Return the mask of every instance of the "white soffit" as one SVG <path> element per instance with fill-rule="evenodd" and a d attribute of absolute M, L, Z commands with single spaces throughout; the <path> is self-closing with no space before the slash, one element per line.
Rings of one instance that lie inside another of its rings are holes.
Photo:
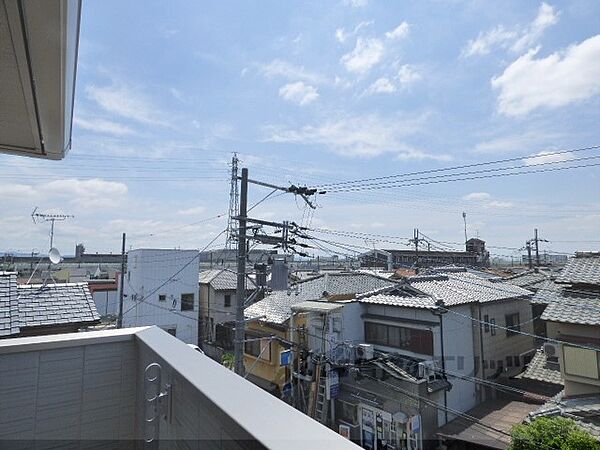
<path fill-rule="evenodd" d="M 52 159 L 62 159 L 70 147 L 81 4 L 81 0 L 0 0 L 0 152 Z"/>

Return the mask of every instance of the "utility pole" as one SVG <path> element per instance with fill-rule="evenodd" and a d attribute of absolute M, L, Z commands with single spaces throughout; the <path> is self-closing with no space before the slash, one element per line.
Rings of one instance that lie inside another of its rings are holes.
<path fill-rule="evenodd" d="M 540 265 L 539 244 L 539 242 L 548 242 L 548 240 L 538 238 L 538 228 L 534 229 L 534 238 L 533 240 L 535 244 L 536 265 L 538 268 Z"/>
<path fill-rule="evenodd" d="M 124 275 L 126 263 L 125 249 L 126 245 L 126 233 L 122 233 L 122 242 L 121 265 L 120 281 L 119 304 L 119 311 L 117 323 L 117 328 L 122 328 L 123 316 L 124 287 Z"/>
<path fill-rule="evenodd" d="M 468 241 L 467 234 L 467 222 L 466 218 L 467 216 L 466 212 L 463 212 L 462 215 L 464 223 L 464 228 L 465 242 L 465 246 L 467 242 Z"/>
<path fill-rule="evenodd" d="M 245 329 L 244 316 L 246 264 L 246 253 L 247 245 L 246 241 L 247 209 L 248 177 L 248 169 L 243 167 L 241 178 L 241 191 L 238 220 L 239 226 L 237 236 L 238 247 L 236 305 L 236 314 L 235 337 L 234 347 L 235 363 L 235 372 L 241 376 L 245 376 L 244 357 L 244 351 Z"/>
<path fill-rule="evenodd" d="M 427 242 L 425 239 L 421 239 L 419 236 L 419 229 L 415 227 L 413 237 L 409 242 L 414 244 L 415 246 L 415 254 L 416 260 L 415 264 L 418 272 L 419 266 L 419 243 L 422 242 Z M 430 245 L 428 242 L 428 247 L 428 249 Z"/>
<path fill-rule="evenodd" d="M 531 241 L 527 241 L 526 243 L 526 247 L 528 256 L 528 268 L 531 269 L 533 268 L 532 256 L 531 249 Z"/>

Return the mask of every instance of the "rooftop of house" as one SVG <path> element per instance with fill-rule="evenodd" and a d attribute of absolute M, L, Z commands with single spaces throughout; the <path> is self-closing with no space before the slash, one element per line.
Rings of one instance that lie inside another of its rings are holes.
<path fill-rule="evenodd" d="M 564 391 L 561 392 L 537 409 L 528 414 L 528 420 L 530 421 L 540 417 L 564 417 L 574 419 L 581 428 L 588 432 L 597 439 L 600 440 L 600 394 L 568 398 L 564 398 Z"/>
<path fill-rule="evenodd" d="M 274 291 L 261 300 L 246 308 L 245 313 L 246 317 L 253 318 L 276 324 L 281 324 L 288 320 L 291 314 L 291 306 L 302 302 L 341 297 L 353 298 L 358 294 L 373 291 L 381 288 L 395 286 L 395 282 L 375 275 L 356 272 L 347 272 L 345 273 L 326 273 L 295 283 L 288 291 Z"/>
<path fill-rule="evenodd" d="M 411 286 L 428 295 L 434 298 L 443 300 L 446 306 L 449 306 L 472 303 L 481 303 L 507 299 L 527 297 L 531 296 L 531 292 L 520 287 L 500 282 L 491 282 L 476 275 L 468 272 L 447 272 L 442 274 L 419 276 L 412 277 L 407 280 Z"/>
<path fill-rule="evenodd" d="M 100 318 L 90 292 L 86 283 L 66 283 L 23 285 L 17 285 L 15 273 L 0 273 L 0 336 L 10 336 L 18 334 L 25 329 L 53 326 L 82 325 L 91 325 L 99 322 Z"/>
<path fill-rule="evenodd" d="M 538 287 L 543 286 L 545 282 L 549 280 L 550 276 L 542 271 L 536 270 L 529 270 L 524 272 L 504 278 L 503 282 L 517 286 L 525 288 L 532 290 L 536 290 Z"/>
<path fill-rule="evenodd" d="M 600 252 L 591 252 L 589 253 L 577 253 L 575 258 L 570 259 L 564 267 L 560 275 L 556 278 L 556 282 L 560 284 L 580 284 L 593 285 L 600 288 Z"/>
<path fill-rule="evenodd" d="M 185 443 L 218 448 L 248 448 L 280 450 L 298 450 L 310 448 L 354 449 L 355 444 L 266 392 L 157 327 L 145 327 L 9 339 L 0 340 L 0 397 L 0 438 L 4 446 L 12 448 L 25 442 L 66 444 L 85 441 L 91 445 L 96 441 L 115 446 L 118 441 L 156 441 L 159 437 Z M 269 411 L 269 420 L 264 420 L 264 411 Z"/>
<path fill-rule="evenodd" d="M 539 381 L 551 384 L 560 385 L 564 385 L 559 363 L 557 358 L 548 357 L 542 349 L 538 349 L 532 359 L 523 372 L 515 377 L 518 379 L 525 379 Z"/>
<path fill-rule="evenodd" d="M 541 317 L 542 320 L 555 322 L 566 323 L 581 325 L 600 325 L 600 293 L 589 293 L 564 289 L 557 293 L 555 299 L 548 304 Z"/>
<path fill-rule="evenodd" d="M 199 272 L 199 284 L 209 284 L 214 289 L 218 291 L 223 290 L 237 290 L 237 273 L 227 268 L 222 268 L 218 269 L 212 269 Z M 256 285 L 252 279 L 246 276 L 246 285 L 247 289 L 255 289 Z"/>

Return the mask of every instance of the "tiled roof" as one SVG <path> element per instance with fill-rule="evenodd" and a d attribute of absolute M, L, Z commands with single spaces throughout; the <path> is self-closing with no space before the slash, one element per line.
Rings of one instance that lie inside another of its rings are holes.
<path fill-rule="evenodd" d="M 575 284 L 585 284 L 600 285 L 600 254 L 595 253 L 593 254 L 580 254 L 569 260 L 556 280 L 558 283 Z"/>
<path fill-rule="evenodd" d="M 564 384 L 560 370 L 560 367 L 558 361 L 553 361 L 548 359 L 546 354 L 542 349 L 538 349 L 536 353 L 524 371 L 515 377 L 519 379 L 527 379 L 559 385 L 563 385 Z"/>
<path fill-rule="evenodd" d="M 564 416 L 575 420 L 579 426 L 600 441 L 600 394 L 568 398 L 564 398 L 564 391 L 562 391 L 539 408 L 529 414 L 528 419 L 533 420 L 540 417 Z"/>
<path fill-rule="evenodd" d="M 236 290 L 237 286 L 237 274 L 231 270 L 225 268 L 221 269 L 213 269 L 200 272 L 199 277 L 199 284 L 209 284 L 216 290 Z M 253 289 L 257 286 L 248 276 L 246 284 L 247 289 Z"/>
<path fill-rule="evenodd" d="M 401 296 L 382 293 L 376 295 L 361 297 L 357 300 L 361 303 L 389 306 L 431 309 L 435 308 L 435 300 L 429 296 Z"/>
<path fill-rule="evenodd" d="M 33 285 L 18 285 L 19 320 L 21 328 L 82 323 L 96 323 L 101 319 L 86 283 L 63 283 L 61 284 Z"/>
<path fill-rule="evenodd" d="M 0 336 L 9 336 L 19 333 L 18 314 L 17 289 L 17 280 L 16 273 L 8 272 L 0 272 Z"/>
<path fill-rule="evenodd" d="M 291 306 L 305 301 L 318 300 L 328 297 L 345 295 L 350 296 L 372 291 L 386 287 L 395 286 L 394 282 L 377 276 L 363 273 L 353 272 L 355 273 L 329 273 L 317 276 L 297 283 L 288 291 L 275 291 L 268 295 L 262 300 L 246 308 L 245 315 L 250 318 L 258 317 L 267 322 L 279 324 L 283 323 L 291 316 Z"/>
<path fill-rule="evenodd" d="M 445 273 L 442 275 L 420 276 L 409 278 L 408 281 L 412 286 L 426 294 L 443 300 L 447 306 L 480 302 L 485 302 L 529 296 L 533 293 L 522 288 L 501 282 L 491 282 L 481 278 L 473 274 L 465 272 L 459 272 L 457 273 Z"/>
<path fill-rule="evenodd" d="M 537 291 L 533 296 L 530 301 L 533 304 L 548 304 L 561 298 L 561 292 L 564 288 L 562 286 L 558 285 L 551 279 L 547 279 L 536 286 Z"/>
<path fill-rule="evenodd" d="M 512 285 L 535 290 L 536 289 L 549 279 L 548 275 L 539 271 L 531 270 L 522 273 L 505 278 L 503 281 L 507 283 Z"/>
<path fill-rule="evenodd" d="M 557 322 L 578 324 L 583 325 L 600 325 L 600 294 L 595 294 L 585 295 L 579 291 L 575 292 L 564 289 L 559 292 L 560 297 L 549 303 L 541 317 L 542 320 Z"/>

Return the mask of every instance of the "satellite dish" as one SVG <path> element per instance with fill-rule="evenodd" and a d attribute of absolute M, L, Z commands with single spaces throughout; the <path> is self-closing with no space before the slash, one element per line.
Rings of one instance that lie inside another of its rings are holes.
<path fill-rule="evenodd" d="M 57 264 L 61 262 L 62 261 L 62 257 L 58 249 L 54 247 L 52 248 L 51 248 L 48 255 L 51 263 L 53 264 Z"/>

